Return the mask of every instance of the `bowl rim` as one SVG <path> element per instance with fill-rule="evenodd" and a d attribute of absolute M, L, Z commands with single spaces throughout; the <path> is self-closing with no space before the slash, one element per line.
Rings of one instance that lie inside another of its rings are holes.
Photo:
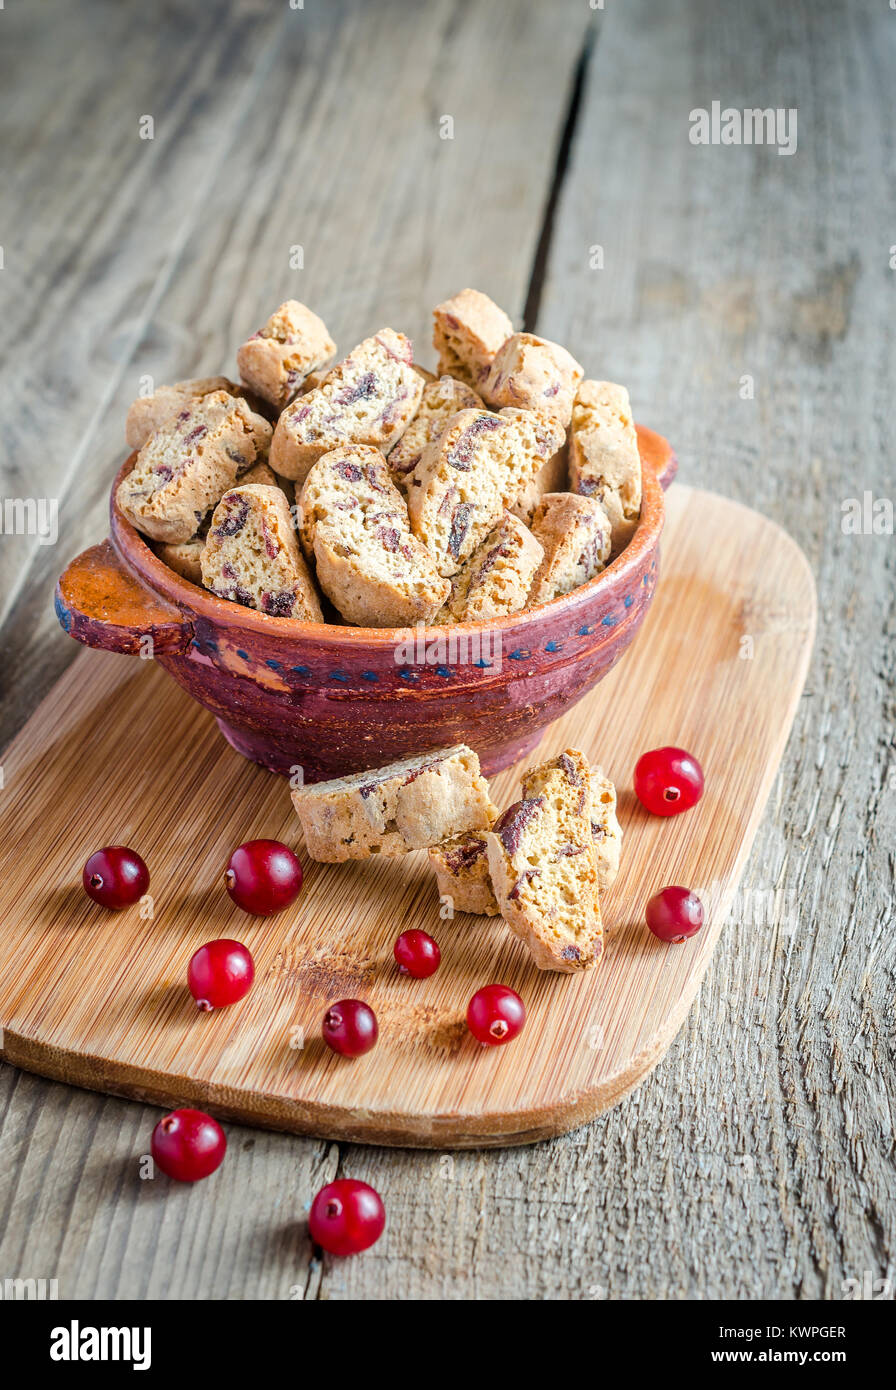
<path fill-rule="evenodd" d="M 584 584 L 540 606 L 503 617 L 473 622 L 391 628 L 374 628 L 331 623 L 308 622 L 269 615 L 217 597 L 176 573 L 157 556 L 146 539 L 127 519 L 117 505 L 117 489 L 138 456 L 136 449 L 127 456 L 116 474 L 110 496 L 110 519 L 113 544 L 125 563 L 149 588 L 196 617 L 269 637 L 320 640 L 339 646 L 369 645 L 390 648 L 416 633 L 424 641 L 435 641 L 446 634 L 523 631 L 547 619 L 577 612 L 606 590 L 608 595 L 637 571 L 645 556 L 655 549 L 665 522 L 664 490 L 655 468 L 641 455 L 642 501 L 639 523 L 629 543 L 605 569 Z"/>

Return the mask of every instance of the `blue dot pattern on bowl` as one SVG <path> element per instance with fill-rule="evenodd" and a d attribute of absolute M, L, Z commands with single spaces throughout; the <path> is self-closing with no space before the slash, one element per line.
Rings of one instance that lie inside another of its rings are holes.
<path fill-rule="evenodd" d="M 344 685 L 355 683 L 359 680 L 369 683 L 379 683 L 380 675 L 374 670 L 364 670 L 354 677 L 348 671 L 330 670 L 326 678 Z M 616 627 L 624 615 L 608 613 L 598 623 L 590 623 L 579 626 L 571 636 L 588 636 L 593 634 L 598 625 L 608 628 Z M 217 652 L 219 643 L 210 637 L 200 641 L 194 637 L 191 645 L 195 650 Z M 56 612 L 60 622 L 67 632 L 71 629 L 72 616 L 56 598 L 55 602 Z M 288 668 L 291 673 L 303 679 L 315 676 L 312 668 L 304 664 L 296 664 Z M 510 660 L 519 661 L 531 660 L 532 652 L 531 648 L 517 648 L 507 654 Z M 553 637 L 544 646 L 543 650 L 550 655 L 564 651 L 565 642 Z M 417 681 L 420 677 L 420 672 L 405 666 L 396 672 L 403 681 Z M 656 564 L 655 560 L 641 579 L 641 586 L 649 587 L 655 582 Z M 456 673 L 448 666 L 440 665 L 431 669 L 440 679 L 450 679 Z M 472 665 L 483 670 L 493 670 L 494 663 L 480 656 Z M 626 594 L 622 601 L 624 611 L 630 609 L 635 601 L 635 594 Z M 272 658 L 264 662 L 272 670 L 283 670 L 283 663 Z M 252 660 L 248 652 L 237 648 L 236 657 L 251 665 Z"/>

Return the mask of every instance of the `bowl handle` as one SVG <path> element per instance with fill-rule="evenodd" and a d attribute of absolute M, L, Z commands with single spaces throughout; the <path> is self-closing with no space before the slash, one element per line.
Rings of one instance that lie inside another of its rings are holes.
<path fill-rule="evenodd" d="M 664 490 L 668 489 L 678 472 L 678 460 L 668 440 L 649 428 L 636 424 L 639 451 L 643 465 L 650 467 Z"/>
<path fill-rule="evenodd" d="M 184 653 L 193 638 L 192 623 L 181 610 L 139 582 L 121 561 L 109 539 L 82 552 L 70 563 L 57 583 L 55 595 L 56 614 L 64 630 L 75 639 L 91 647 L 126 654 Z"/>

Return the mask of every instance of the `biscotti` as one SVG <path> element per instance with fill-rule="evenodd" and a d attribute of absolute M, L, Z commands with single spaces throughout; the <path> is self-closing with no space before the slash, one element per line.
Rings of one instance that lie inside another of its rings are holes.
<path fill-rule="evenodd" d="M 335 354 L 335 345 L 322 319 L 297 300 L 288 300 L 279 306 L 262 327 L 237 349 L 237 362 L 241 377 L 246 384 L 277 409 L 281 410 L 298 392 L 308 374 L 318 369 Z"/>
<path fill-rule="evenodd" d="M 215 509 L 201 560 L 202 579 L 206 587 L 219 596 L 256 609 L 270 616 L 320 622 L 324 620 L 319 600 L 298 544 L 291 512 L 283 491 L 278 487 L 251 484 L 232 489 L 225 494 Z"/>
<path fill-rule="evenodd" d="M 212 514 L 211 509 L 206 515 L 196 532 L 189 540 L 178 543 L 156 543 L 156 553 L 168 567 L 198 586 L 202 586 L 201 557 L 204 549 Z M 256 484 L 278 487 L 283 492 L 282 485 L 268 464 L 259 462 L 240 475 L 239 482 L 241 486 Z"/>
<path fill-rule="evenodd" d="M 438 371 L 463 381 L 476 390 L 486 376 L 497 351 L 514 330 L 511 320 L 488 296 L 474 289 L 467 288 L 437 306 L 433 312 L 434 323 L 433 344 L 439 358 Z"/>
<path fill-rule="evenodd" d="M 411 532 L 405 499 L 392 481 L 385 458 L 370 445 L 339 448 L 323 456 L 311 469 L 299 496 L 301 539 L 307 553 L 313 553 L 319 585 L 347 622 L 370 627 L 404 627 L 431 620 L 450 594 L 450 581 L 440 576 L 431 554 Z"/>
<path fill-rule="evenodd" d="M 595 499 L 567 493 L 546 494 L 539 504 L 532 519 L 532 533 L 543 547 L 544 557 L 535 575 L 526 606 L 532 608 L 541 605 L 582 585 L 601 571 L 610 555 L 611 545 L 611 531 L 609 519 L 601 504 Z"/>
<path fill-rule="evenodd" d="M 271 436 L 271 424 L 250 410 L 245 400 L 218 390 L 203 397 L 190 397 L 174 419 L 152 436 L 138 454 L 133 470 L 120 482 L 116 497 L 121 511 L 137 529 L 156 540 L 175 543 L 189 540 L 196 532 L 206 513 L 253 463 L 267 454 Z"/>
<path fill-rule="evenodd" d="M 139 397 L 133 401 L 127 413 L 125 431 L 126 442 L 131 449 L 139 450 L 153 434 L 174 419 L 193 397 L 203 397 L 215 392 L 224 392 L 230 395 L 239 395 L 239 388 L 226 377 L 216 376 L 207 378 L 190 379 L 158 387 L 152 394 Z"/>
<path fill-rule="evenodd" d="M 463 410 L 452 418 L 439 438 L 427 447 L 414 473 L 415 485 L 408 489 L 408 506 L 412 529 L 433 554 L 440 573 L 451 578 L 487 536 L 505 510 L 512 505 L 536 475 L 543 463 L 563 444 L 565 432 L 556 420 L 533 411 L 518 410 L 497 414 L 482 410 Z"/>
<path fill-rule="evenodd" d="M 278 420 L 271 448 L 270 463 L 279 474 L 302 483 L 315 462 L 326 453 L 345 444 L 358 443 L 388 450 L 401 436 L 419 408 L 424 382 L 412 365 L 412 344 L 405 336 L 387 327 L 361 343 L 325 377 L 320 387 L 300 396 L 286 407 Z"/>
<path fill-rule="evenodd" d="M 203 586 L 201 562 L 206 540 L 207 524 L 206 529 L 185 542 L 179 543 L 156 543 L 156 554 L 169 568 L 197 586 Z"/>
<path fill-rule="evenodd" d="M 436 875 L 439 897 L 450 899 L 453 911 L 492 916 L 498 915 L 499 911 L 489 875 L 486 836 L 485 831 L 475 830 L 462 834 L 429 849 L 429 858 Z"/>
<path fill-rule="evenodd" d="M 624 387 L 610 382 L 584 380 L 579 387 L 573 408 L 569 445 L 570 487 L 574 493 L 594 497 L 602 503 L 610 519 L 613 552 L 618 553 L 629 541 L 637 526 L 640 513 L 642 487 L 641 462 L 628 392 Z"/>
<path fill-rule="evenodd" d="M 590 766 L 579 750 L 570 749 L 524 774 L 522 799 L 506 810 L 486 837 L 490 874 L 497 903 L 512 932 L 526 944 L 540 969 L 567 972 L 591 968 L 600 960 L 604 944 L 599 896 L 599 880 L 591 826 Z"/>
<path fill-rule="evenodd" d="M 615 787 L 600 767 L 593 767 L 590 780 L 591 798 L 591 827 L 598 874 L 598 883 L 601 891 L 610 887 L 618 873 L 621 854 L 622 832 L 617 816 L 617 796 Z"/>
<path fill-rule="evenodd" d="M 390 451 L 388 457 L 389 468 L 395 482 L 406 489 L 411 483 L 414 472 L 426 447 L 440 437 L 451 417 L 462 409 L 483 407 L 483 402 L 476 392 L 463 382 L 448 376 L 444 376 L 424 386 L 418 411 L 400 439 Z"/>
<path fill-rule="evenodd" d="M 546 460 L 528 486 L 524 489 L 509 510 L 529 527 L 539 502 L 546 494 L 566 491 L 568 487 L 568 454 L 567 445 L 565 444 Z"/>
<path fill-rule="evenodd" d="M 489 828 L 497 814 L 475 752 L 462 743 L 448 748 L 422 754 L 381 768 L 295 789 L 291 796 L 303 830 L 307 852 L 316 860 L 333 863 L 375 855 L 398 856 L 415 849 L 426 848 L 469 830 Z"/>
<path fill-rule="evenodd" d="M 489 872 L 486 833 L 482 831 L 472 831 L 430 849 L 429 857 L 436 874 L 439 896 L 450 898 L 455 910 L 490 916 L 498 915 L 499 910 Z M 590 814 L 591 834 L 595 857 L 598 889 L 601 893 L 612 884 L 618 873 L 621 852 L 622 832 L 616 813 L 617 801 L 615 787 L 599 767 L 592 767 L 590 775 L 591 810 Z"/>
<path fill-rule="evenodd" d="M 557 344 L 528 333 L 518 333 L 511 336 L 498 351 L 481 386 L 481 393 L 487 404 L 494 407 L 512 406 L 528 409 L 543 409 L 555 414 L 565 427 L 569 424 L 577 388 L 585 371 L 566 349 Z"/>
<path fill-rule="evenodd" d="M 451 595 L 443 608 L 436 616 L 435 623 L 482 621 L 507 616 L 519 611 L 525 606 L 534 576 L 544 556 L 543 548 L 522 521 L 506 511 L 496 526 L 453 578 Z"/>

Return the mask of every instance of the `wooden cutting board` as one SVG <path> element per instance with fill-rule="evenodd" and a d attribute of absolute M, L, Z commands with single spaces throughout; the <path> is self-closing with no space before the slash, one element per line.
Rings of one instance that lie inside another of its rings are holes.
<path fill-rule="evenodd" d="M 738 930 L 737 915 L 725 923 L 803 688 L 815 625 L 814 583 L 802 552 L 775 524 L 727 500 L 677 485 L 670 493 L 659 592 L 641 634 L 614 672 L 544 736 L 537 758 L 574 744 L 601 763 L 619 787 L 624 838 L 621 873 L 603 905 L 609 940 L 602 967 L 579 976 L 542 974 L 500 920 L 461 915 L 443 922 L 426 853 L 338 866 L 307 864 L 304 890 L 294 907 L 274 919 L 249 918 L 232 905 L 220 881 L 230 850 L 247 838 L 274 837 L 302 847 L 286 783 L 231 751 L 206 713 L 149 661 L 90 652 L 80 655 L 4 756 L 0 835 L 6 863 L 0 882 L 0 1019 L 3 1058 L 21 1067 L 82 1086 L 172 1106 L 184 1102 L 253 1124 L 335 1138 L 439 1148 L 515 1145 L 563 1132 L 617 1103 L 659 1062 L 686 1016 L 721 930 Z M 647 816 L 630 792 L 632 767 L 642 750 L 668 743 L 685 746 L 701 758 L 707 789 L 697 809 L 668 821 Z M 242 1003 L 211 1015 L 198 1012 L 185 985 L 187 961 L 200 943 L 219 936 L 239 937 L 255 955 L 257 983 Z M 79 874 L 89 852 L 106 843 L 129 843 L 150 865 L 154 915 L 106 912 L 84 897 Z M 521 992 L 529 1014 L 523 1034 L 505 1048 L 482 1049 L 465 1031 L 465 1004 L 477 987 L 498 980 Z M 707 926 L 684 946 L 665 946 L 643 926 L 644 903 L 656 890 L 671 883 L 691 885 L 705 901 Z M 368 1056 L 349 1062 L 327 1051 L 318 1032 L 328 1001 L 364 997 L 378 1013 L 381 1040 Z M 399 976 L 391 956 L 394 936 L 412 926 L 431 931 L 442 947 L 442 967 L 429 981 Z M 494 801 L 503 806 L 518 797 L 518 768 L 492 779 Z"/>

